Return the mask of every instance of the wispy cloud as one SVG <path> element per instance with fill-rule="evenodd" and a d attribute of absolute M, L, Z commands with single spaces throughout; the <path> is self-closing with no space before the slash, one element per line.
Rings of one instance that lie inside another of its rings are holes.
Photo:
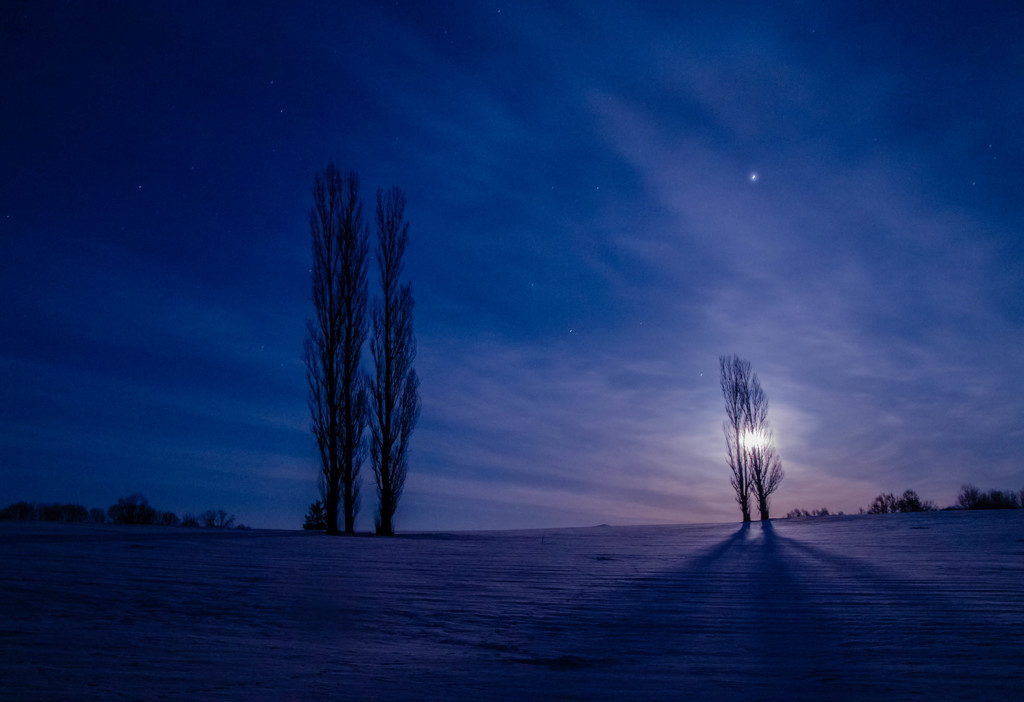
<path fill-rule="evenodd" d="M 1021 181 L 1019 46 L 1002 23 L 935 10 L 926 32 L 908 32 L 903 12 L 880 15 L 845 6 L 734 8 L 653 7 L 594 2 L 575 6 L 399 6 L 228 13 L 175 9 L 166 17 L 92 14 L 60 36 L 26 34 L 11 54 L 30 76 L 38 69 L 56 81 L 46 94 L 16 81 L 9 103 L 32 105 L 40 128 L 17 116 L 6 188 L 17 200 L 0 204 L 0 252 L 11 270 L 4 278 L 2 457 L 27 491 L 36 472 L 99 495 L 136 476 L 174 500 L 200 490 L 288 526 L 315 495 L 316 469 L 306 413 L 301 344 L 309 308 L 306 217 L 312 173 L 330 161 L 360 170 L 369 211 L 376 186 L 400 185 L 408 192 L 411 239 L 406 269 L 414 289 L 424 412 L 414 436 L 404 529 L 733 519 L 736 515 L 724 462 L 717 357 L 731 352 L 750 358 L 765 387 L 787 474 L 775 513 L 797 506 L 855 510 L 883 490 L 918 489 L 924 497 L 950 503 L 961 481 L 1006 488 L 1024 480 L 1018 460 L 1024 445 L 1021 208 L 1014 184 Z M 163 27 L 169 41 L 140 46 L 134 25 Z M 140 60 L 112 63 L 97 46 L 130 46 Z M 365 468 L 363 528 L 371 522 L 373 485 Z"/>

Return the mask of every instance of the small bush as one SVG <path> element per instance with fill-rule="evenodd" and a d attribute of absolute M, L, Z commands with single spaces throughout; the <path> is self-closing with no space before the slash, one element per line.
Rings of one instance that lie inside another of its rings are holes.
<path fill-rule="evenodd" d="M 172 512 L 159 512 L 157 522 L 163 526 L 177 526 L 180 520 L 176 514 Z"/>
<path fill-rule="evenodd" d="M 303 530 L 318 530 L 323 531 L 327 529 L 325 510 L 323 503 L 319 500 L 315 500 L 309 507 L 303 526 Z"/>
<path fill-rule="evenodd" d="M 195 514 L 187 513 L 182 516 L 181 520 L 180 525 L 184 527 L 199 527 L 199 521 Z"/>
<path fill-rule="evenodd" d="M 936 509 L 934 505 L 931 501 L 922 501 L 915 491 L 907 489 L 898 501 L 897 506 L 899 512 L 924 512 L 933 511 Z"/>
<path fill-rule="evenodd" d="M 868 514 L 883 514 L 894 513 L 898 511 L 898 499 L 891 493 L 884 493 L 877 496 L 867 511 Z"/>
<path fill-rule="evenodd" d="M 200 520 L 204 527 L 213 528 L 227 528 L 231 527 L 235 520 L 234 515 L 230 515 L 222 509 L 216 510 L 208 510 L 201 515 Z"/>
<path fill-rule="evenodd" d="M 823 508 L 809 511 L 805 509 L 796 508 L 787 514 L 787 518 L 817 517 L 832 516 L 830 512 L 827 508 Z M 837 515 L 842 515 L 842 512 L 838 512 Z"/>

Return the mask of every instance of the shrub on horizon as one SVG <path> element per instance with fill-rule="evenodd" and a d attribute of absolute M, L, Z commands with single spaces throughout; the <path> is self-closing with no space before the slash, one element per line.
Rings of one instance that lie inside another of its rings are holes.
<path fill-rule="evenodd" d="M 891 493 L 883 493 L 877 496 L 867 511 L 868 514 L 887 514 L 897 512 L 898 499 Z"/>
<path fill-rule="evenodd" d="M 823 508 L 809 511 L 805 509 L 797 508 L 788 513 L 785 517 L 790 518 L 817 517 L 829 516 L 833 516 L 827 508 Z M 838 515 L 843 515 L 841 511 L 835 514 Z"/>
<path fill-rule="evenodd" d="M 19 502 L 4 509 L 0 514 L 1 519 L 34 520 L 56 522 L 77 522 L 86 521 L 88 517 L 88 510 L 80 504 L 38 503 Z"/>
<path fill-rule="evenodd" d="M 325 531 L 327 527 L 325 509 L 321 500 L 316 500 L 310 505 L 302 528 L 305 530 L 314 530 Z"/>
<path fill-rule="evenodd" d="M 208 510 L 199 517 L 204 527 L 211 528 L 227 528 L 231 527 L 235 520 L 234 515 L 230 515 L 222 509 L 216 510 Z"/>
<path fill-rule="evenodd" d="M 163 526 L 177 526 L 180 520 L 176 514 L 172 512 L 159 512 L 158 515 L 157 522 Z"/>
<path fill-rule="evenodd" d="M 883 514 L 913 512 L 924 512 L 933 511 L 937 508 L 930 500 L 922 501 L 914 490 L 907 489 L 899 499 L 892 493 L 883 493 L 877 496 L 868 510 L 866 514 Z"/>
<path fill-rule="evenodd" d="M 108 514 L 112 522 L 116 524 L 156 524 L 157 515 L 156 511 L 141 494 L 136 493 L 126 497 L 119 498 L 117 503 L 108 509 Z"/>

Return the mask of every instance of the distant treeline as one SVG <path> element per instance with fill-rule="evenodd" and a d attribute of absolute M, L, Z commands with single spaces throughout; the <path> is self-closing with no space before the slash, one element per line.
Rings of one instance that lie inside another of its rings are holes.
<path fill-rule="evenodd" d="M 862 513 L 873 514 L 881 514 L 936 511 L 936 505 L 930 500 L 922 501 L 915 491 L 907 489 L 900 498 L 891 493 L 883 493 L 878 495 L 866 511 L 861 510 Z"/>
<path fill-rule="evenodd" d="M 995 489 L 984 492 L 969 484 L 962 486 L 957 499 L 957 505 L 953 509 L 981 510 L 1000 509 L 1017 509 L 1024 508 L 1024 488 L 1018 493 L 1010 490 L 1006 491 L 995 490 Z"/>
<path fill-rule="evenodd" d="M 222 510 L 209 510 L 198 515 L 187 513 L 179 517 L 174 512 L 158 510 L 152 507 L 144 496 L 138 493 L 122 498 L 105 510 L 98 507 L 88 509 L 79 504 L 39 503 L 21 501 L 10 505 L 0 510 L 0 520 L 67 522 L 85 522 L 123 524 L 135 524 L 192 527 L 227 528 L 233 527 L 241 529 L 250 528 L 242 524 L 235 525 L 235 517 Z"/>
<path fill-rule="evenodd" d="M 1024 508 L 1024 489 L 1018 492 L 1010 490 L 1005 491 L 993 489 L 985 492 L 973 485 L 968 484 L 961 486 L 956 503 L 943 509 L 948 510 L 972 510 L 1017 509 Z M 859 514 L 880 514 L 935 511 L 938 509 L 931 500 L 921 500 L 915 491 L 907 489 L 900 498 L 892 493 L 883 493 L 877 496 L 868 509 L 860 509 Z M 787 518 L 830 516 L 830 512 L 826 507 L 818 510 L 795 509 L 787 514 Z"/>
<path fill-rule="evenodd" d="M 805 509 L 797 508 L 787 513 L 786 518 L 816 517 L 823 516 L 834 516 L 827 508 L 823 508 L 809 511 Z M 844 514 L 842 511 L 835 513 L 835 516 L 840 516 Z"/>

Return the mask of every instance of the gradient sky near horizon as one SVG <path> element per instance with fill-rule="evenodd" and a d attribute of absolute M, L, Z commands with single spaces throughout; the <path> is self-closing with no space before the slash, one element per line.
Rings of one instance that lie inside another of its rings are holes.
<path fill-rule="evenodd" d="M 856 511 L 880 492 L 912 490 L 942 506 L 953 502 L 960 485 L 1024 488 L 1024 7 L 1013 3 L 366 2 L 278 3 L 173 2 L 4 2 L 0 8 L 0 159 L 0 500 L 70 501 L 103 507 L 134 491 L 178 513 L 223 507 L 251 526 L 297 528 L 316 493 L 316 452 L 309 426 L 302 352 L 305 319 L 310 313 L 308 215 L 313 174 L 330 162 L 359 172 L 368 209 L 377 187 L 401 186 L 407 195 L 422 411 L 413 439 L 408 482 L 395 519 L 398 531 L 726 521 L 738 518 L 725 464 L 717 358 L 734 352 L 751 361 L 765 389 L 786 477 L 772 507 L 777 516 L 795 507 Z M 358 527 L 371 529 L 375 499 L 367 464 Z"/>

